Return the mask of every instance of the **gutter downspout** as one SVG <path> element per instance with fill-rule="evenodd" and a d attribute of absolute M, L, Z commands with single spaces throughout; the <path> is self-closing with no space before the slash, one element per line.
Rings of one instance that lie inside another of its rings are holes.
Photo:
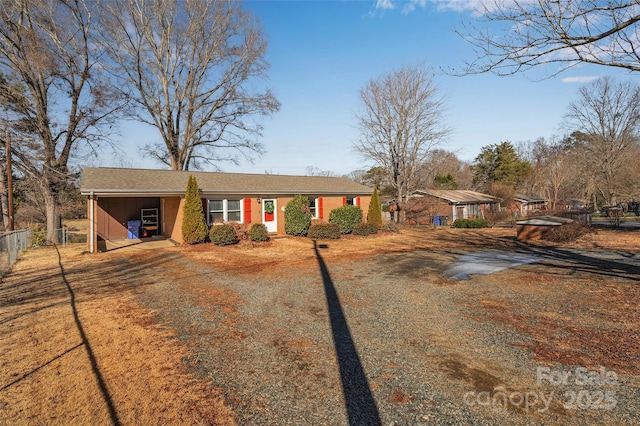
<path fill-rule="evenodd" d="M 94 253 L 95 252 L 94 241 L 95 237 L 94 232 L 95 228 L 94 221 L 94 194 L 92 190 L 90 193 L 90 208 L 89 206 L 90 214 L 89 212 L 90 220 L 89 229 L 90 235 L 89 240 L 90 238 L 90 253 Z"/>

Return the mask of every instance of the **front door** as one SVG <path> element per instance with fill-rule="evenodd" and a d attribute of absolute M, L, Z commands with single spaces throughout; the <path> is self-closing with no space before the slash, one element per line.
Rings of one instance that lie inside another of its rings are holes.
<path fill-rule="evenodd" d="M 277 233 L 277 206 L 276 199 L 262 199 L 262 222 L 266 227 L 268 232 L 273 233 Z"/>

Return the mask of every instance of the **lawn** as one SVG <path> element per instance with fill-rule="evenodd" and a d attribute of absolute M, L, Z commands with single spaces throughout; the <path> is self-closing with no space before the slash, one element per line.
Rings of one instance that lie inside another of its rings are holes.
<path fill-rule="evenodd" d="M 513 229 L 473 230 L 406 228 L 401 233 L 314 243 L 304 238 L 282 238 L 263 244 L 246 242 L 230 247 L 203 245 L 152 250 L 116 250 L 108 253 L 84 254 L 85 245 L 29 250 L 2 281 L 0 321 L 0 423 L 235 424 L 311 423 L 320 424 L 378 423 L 549 424 L 633 424 L 640 387 L 640 320 L 637 309 L 640 273 L 640 231 L 599 230 L 572 244 L 524 243 L 515 240 Z M 537 262 L 459 282 L 446 278 L 447 268 L 464 253 L 494 253 L 524 253 L 538 258 Z M 616 377 L 616 383 L 551 383 L 544 374 L 577 376 L 576 370 Z M 551 396 L 556 396 L 546 407 L 540 398 L 533 404 L 499 403 L 499 395 Z"/>

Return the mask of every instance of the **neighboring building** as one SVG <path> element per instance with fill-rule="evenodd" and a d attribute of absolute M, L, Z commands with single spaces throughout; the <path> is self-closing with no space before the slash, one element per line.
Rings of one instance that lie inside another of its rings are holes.
<path fill-rule="evenodd" d="M 516 222 L 517 239 L 524 240 L 540 240 L 545 232 L 552 228 L 557 227 L 574 222 L 572 219 L 562 217 L 548 216 L 540 216 Z"/>
<path fill-rule="evenodd" d="M 331 210 L 346 204 L 358 205 L 366 215 L 373 190 L 346 178 L 307 176 L 268 175 L 209 172 L 87 167 L 82 172 L 81 193 L 88 197 L 88 243 L 90 252 L 97 251 L 99 240 L 110 240 L 139 237 L 129 229 L 131 224 L 140 221 L 144 233 L 149 236 L 160 235 L 182 243 L 181 229 L 184 199 L 188 177 L 192 175 L 196 178 L 201 194 L 203 209 L 208 225 L 218 222 L 264 223 L 270 233 L 284 234 L 284 207 L 297 194 L 309 196 L 313 217 L 317 219 L 327 219 Z"/>
<path fill-rule="evenodd" d="M 418 190 L 411 195 L 406 207 L 405 218 L 408 223 L 421 224 L 435 223 L 441 225 L 449 225 L 459 218 L 469 219 L 476 218 L 486 218 L 488 213 L 499 211 L 500 199 L 490 195 L 468 190 Z"/>
<path fill-rule="evenodd" d="M 538 212 L 545 209 L 546 204 L 546 200 L 542 198 L 528 195 L 520 194 L 516 194 L 513 198 L 513 206 L 514 212 L 517 212 L 519 216 L 527 216 L 531 213 Z"/>

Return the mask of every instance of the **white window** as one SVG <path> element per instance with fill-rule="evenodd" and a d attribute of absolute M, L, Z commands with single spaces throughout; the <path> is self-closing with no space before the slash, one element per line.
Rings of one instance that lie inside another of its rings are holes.
<path fill-rule="evenodd" d="M 353 197 L 346 197 L 346 204 L 351 205 L 356 205 L 356 199 Z"/>
<path fill-rule="evenodd" d="M 318 217 L 318 200 L 317 198 L 309 197 L 309 206 L 311 214 L 313 219 L 317 219 Z"/>
<path fill-rule="evenodd" d="M 242 222 L 242 204 L 240 199 L 210 199 L 208 202 L 208 223 L 211 224 L 223 222 Z"/>

